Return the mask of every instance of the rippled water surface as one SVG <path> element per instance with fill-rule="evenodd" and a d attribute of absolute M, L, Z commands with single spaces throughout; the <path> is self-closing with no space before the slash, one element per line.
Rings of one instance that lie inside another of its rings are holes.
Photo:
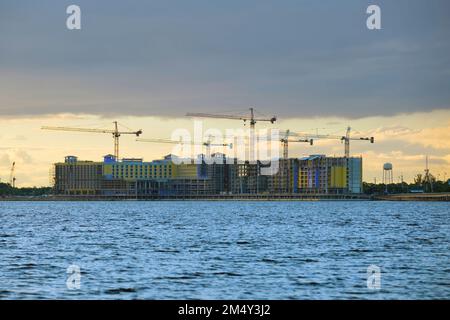
<path fill-rule="evenodd" d="M 450 298 L 450 208 L 449 203 L 375 202 L 129 202 L 0 202 L 0 299 L 96 299 L 332 299 L 409 299 Z M 367 268 L 370 264 L 381 267 L 381 290 L 367 289 Z M 77 264 L 81 270 L 80 289 L 70 291 L 66 285 L 68 265 Z"/>

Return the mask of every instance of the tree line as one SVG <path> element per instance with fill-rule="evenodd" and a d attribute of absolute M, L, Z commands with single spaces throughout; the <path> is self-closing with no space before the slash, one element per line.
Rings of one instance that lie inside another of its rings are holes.
<path fill-rule="evenodd" d="M 439 180 L 431 174 L 425 175 L 421 174 L 417 174 L 414 179 L 414 182 L 409 184 L 405 182 L 399 183 L 388 184 L 388 185 L 381 183 L 379 184 L 363 182 L 363 189 L 365 194 L 373 194 L 396 193 L 408 193 L 412 192 L 435 193 L 450 192 L 450 180 L 444 181 Z"/>
<path fill-rule="evenodd" d="M 38 196 L 51 195 L 52 193 L 52 188 L 50 187 L 25 187 L 21 188 L 13 187 L 9 184 L 5 183 L 0 183 L 0 197 L 11 196 Z"/>

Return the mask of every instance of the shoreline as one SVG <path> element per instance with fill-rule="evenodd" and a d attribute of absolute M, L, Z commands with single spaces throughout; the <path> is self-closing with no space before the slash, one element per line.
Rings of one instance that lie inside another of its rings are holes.
<path fill-rule="evenodd" d="M 57 202 L 80 201 L 439 201 L 446 202 L 450 201 L 450 193 L 432 193 L 428 194 L 403 194 L 381 195 L 366 195 L 362 194 L 354 195 L 314 195 L 310 194 L 294 195 L 224 195 L 205 196 L 203 195 L 193 196 L 155 196 L 153 197 L 125 196 L 57 196 L 53 195 L 49 196 L 10 196 L 0 197 L 0 202 L 17 201 L 51 201 Z"/>

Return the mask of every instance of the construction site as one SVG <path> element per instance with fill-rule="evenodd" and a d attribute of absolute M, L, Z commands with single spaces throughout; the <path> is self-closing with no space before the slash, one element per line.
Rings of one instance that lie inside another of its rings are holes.
<path fill-rule="evenodd" d="M 181 161 L 178 155 L 170 154 L 161 159 L 146 162 L 141 158 L 121 158 L 119 152 L 119 137 L 126 134 L 138 137 L 142 134 L 142 130 L 119 130 L 118 123 L 114 121 L 114 127 L 110 130 L 86 128 L 56 127 L 41 127 L 47 130 L 111 134 L 114 141 L 114 154 L 105 155 L 102 161 L 81 160 L 75 155 L 67 155 L 63 162 L 55 163 L 51 170 L 51 182 L 55 195 L 64 197 L 162 199 L 173 198 L 177 199 L 242 198 L 258 199 L 273 198 L 300 198 L 304 197 L 356 199 L 362 197 L 363 188 L 362 179 L 362 157 L 350 157 L 350 144 L 352 140 L 374 142 L 374 137 L 351 137 L 349 127 L 345 136 L 321 135 L 312 135 L 284 130 L 276 142 L 283 147 L 280 156 L 268 161 L 231 157 L 219 152 L 211 153 L 211 147 L 217 146 L 233 148 L 233 143 L 229 142 L 214 143 L 209 137 L 206 141 L 190 142 L 206 149 L 206 153 L 198 154 L 191 158 Z M 289 143 L 304 143 L 313 144 L 315 139 L 334 139 L 344 144 L 344 155 L 340 157 L 330 157 L 320 154 L 303 157 L 289 157 Z M 254 133 L 256 122 L 275 123 L 276 117 L 256 117 L 252 107 L 248 115 L 224 115 L 197 113 L 187 113 L 188 117 L 240 120 L 250 124 L 250 133 Z M 163 138 L 147 139 L 137 138 L 139 142 L 181 144 L 181 142 Z M 247 144 L 250 154 L 254 154 L 253 144 Z M 271 173 L 266 174 L 270 167 Z"/>
<path fill-rule="evenodd" d="M 362 158 L 331 158 L 324 155 L 315 155 L 304 158 L 281 159 L 282 164 L 279 171 L 272 175 L 261 175 L 261 169 L 268 164 L 241 162 L 236 159 L 228 159 L 222 154 L 214 154 L 215 163 L 211 164 L 203 163 L 179 164 L 174 163 L 174 155 L 168 155 L 164 159 L 145 162 L 141 159 L 122 159 L 118 161 L 113 155 L 106 155 L 103 162 L 83 161 L 74 156 L 67 156 L 64 162 L 54 164 L 54 191 L 56 195 L 75 196 L 129 197 L 145 198 L 174 197 L 197 197 L 247 195 L 266 195 L 277 196 L 303 194 L 312 195 L 356 195 L 362 193 Z"/>

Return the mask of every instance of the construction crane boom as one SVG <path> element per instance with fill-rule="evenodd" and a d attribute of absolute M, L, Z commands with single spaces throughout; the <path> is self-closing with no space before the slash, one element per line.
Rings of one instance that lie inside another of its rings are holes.
<path fill-rule="evenodd" d="M 249 147 L 250 161 L 252 161 L 254 156 L 254 134 L 255 124 L 260 121 L 265 122 L 269 122 L 273 124 L 277 119 L 276 115 L 269 118 L 256 118 L 254 108 L 249 108 L 250 113 L 248 116 L 234 115 L 221 115 L 217 114 L 199 113 L 187 113 L 186 116 L 193 117 L 209 118 L 224 119 L 237 120 L 241 120 L 245 122 L 250 121 L 250 135 L 251 139 Z"/>
<path fill-rule="evenodd" d="M 261 121 L 269 122 L 273 123 L 277 120 L 276 119 L 275 117 L 269 118 L 259 118 L 242 116 L 224 115 L 213 114 L 201 113 L 187 113 L 186 115 L 190 117 L 211 118 L 225 119 L 238 120 L 254 122 L 255 123 Z"/>
<path fill-rule="evenodd" d="M 114 120 L 114 129 L 103 129 L 83 128 L 69 127 L 47 126 L 42 126 L 41 129 L 44 130 L 65 131 L 68 132 L 80 132 L 95 133 L 99 133 L 112 134 L 114 141 L 114 155 L 116 159 L 119 159 L 119 137 L 122 135 L 127 134 L 139 136 L 142 134 L 142 130 L 132 131 L 119 131 L 118 126 L 118 122 Z"/>
<path fill-rule="evenodd" d="M 228 146 L 231 144 L 225 143 L 212 143 L 209 141 L 198 143 L 190 142 L 178 141 L 167 139 L 153 139 L 137 138 L 136 141 L 142 142 L 161 143 L 180 144 L 188 144 L 210 146 Z"/>
<path fill-rule="evenodd" d="M 289 139 L 290 133 L 291 133 L 290 130 L 288 130 L 283 133 L 283 137 L 280 140 L 283 150 L 283 159 L 288 159 L 289 154 L 288 150 L 290 141 L 291 143 L 293 142 L 298 143 L 296 142 L 308 143 L 311 145 L 313 145 L 313 139 L 309 138 L 295 139 Z"/>
<path fill-rule="evenodd" d="M 311 139 L 335 139 L 343 141 L 345 145 L 345 149 L 344 153 L 346 158 L 350 158 L 350 141 L 370 141 L 370 143 L 374 143 L 375 141 L 374 137 L 351 137 L 350 135 L 351 131 L 351 127 L 348 127 L 345 136 L 331 135 L 312 135 L 304 133 L 294 133 L 290 132 L 289 135 L 290 136 L 301 138 L 306 140 Z"/>
<path fill-rule="evenodd" d="M 98 133 L 105 133 L 114 134 L 116 130 L 100 129 L 80 128 L 62 127 L 42 126 L 41 129 L 46 130 L 65 131 L 79 132 Z"/>
<path fill-rule="evenodd" d="M 206 147 L 206 151 L 208 158 L 210 155 L 210 147 L 215 146 L 226 146 L 232 148 L 233 144 L 231 143 L 212 143 L 210 138 L 205 142 L 196 142 L 198 143 L 193 142 L 189 142 L 181 141 L 183 140 L 178 141 L 167 139 L 151 139 L 137 138 L 136 141 L 141 142 L 157 143 L 178 144 L 182 144 L 201 145 Z"/>
<path fill-rule="evenodd" d="M 250 114 L 249 116 L 233 115 L 207 114 L 209 113 L 187 113 L 186 116 L 193 117 L 207 118 L 228 119 L 235 120 L 250 121 L 250 124 L 253 129 L 255 125 L 255 123 L 260 121 L 265 122 L 269 122 L 273 123 L 278 119 L 274 116 L 269 118 L 256 118 L 254 115 L 254 108 L 249 108 Z"/>

